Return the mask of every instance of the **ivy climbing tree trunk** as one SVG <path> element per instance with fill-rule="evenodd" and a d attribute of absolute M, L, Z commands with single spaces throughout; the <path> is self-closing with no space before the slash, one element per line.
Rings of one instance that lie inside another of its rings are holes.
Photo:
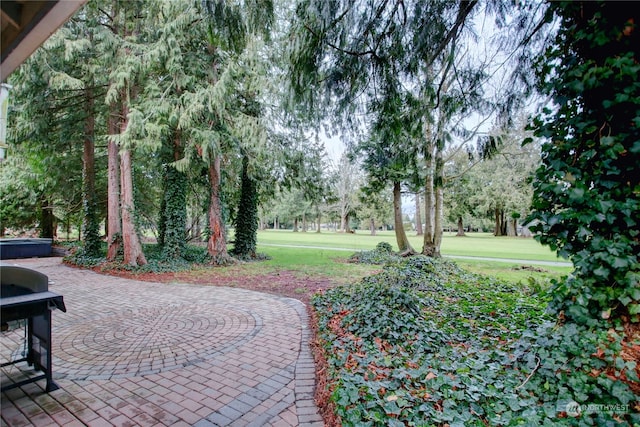
<path fill-rule="evenodd" d="M 558 106 L 547 114 L 540 114 L 534 123 L 536 136 L 544 137 L 548 141 L 542 147 L 542 166 L 537 170 L 534 182 L 533 212 L 526 222 L 537 221 L 532 230 L 538 232 L 537 239 L 574 263 L 574 273 L 553 287 L 553 309 L 576 323 L 589 325 L 606 320 L 603 330 L 616 325 L 616 332 L 624 330 L 614 322 L 638 324 L 640 315 L 640 290 L 638 282 L 640 276 L 639 199 L 640 129 L 637 116 L 640 109 L 640 87 L 638 72 L 640 38 L 638 9 L 622 7 L 614 2 L 594 1 L 551 2 L 549 8 L 563 21 L 552 49 L 548 49 L 540 61 L 539 78 L 545 92 Z"/>
<path fill-rule="evenodd" d="M 83 247 L 85 255 L 92 257 L 98 257 L 100 254 L 100 242 L 98 216 L 98 206 L 95 181 L 96 180 L 95 165 L 95 101 L 93 93 L 93 89 L 90 87 L 85 90 L 86 114 L 83 153 L 83 237 L 84 245 Z"/>
<path fill-rule="evenodd" d="M 164 167 L 163 200 L 162 198 L 159 226 L 159 243 L 162 247 L 162 254 L 165 259 L 172 259 L 181 257 L 185 243 L 186 235 L 187 210 L 186 203 L 187 177 L 185 173 L 168 164 L 182 157 L 181 131 L 176 130 L 173 137 L 165 151 L 163 169 Z"/>
<path fill-rule="evenodd" d="M 233 254 L 242 258 L 256 258 L 258 217 L 258 203 L 257 182 L 249 174 L 249 158 L 245 155 L 242 160 L 241 189 L 240 198 L 236 220 L 235 242 Z"/>

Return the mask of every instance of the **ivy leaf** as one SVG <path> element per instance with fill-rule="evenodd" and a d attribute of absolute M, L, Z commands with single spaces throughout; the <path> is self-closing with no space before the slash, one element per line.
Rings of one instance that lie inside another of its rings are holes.
<path fill-rule="evenodd" d="M 608 278 L 610 273 L 609 269 L 601 266 L 599 267 L 593 271 L 594 275 L 604 278 Z"/>
<path fill-rule="evenodd" d="M 629 297 L 625 295 L 618 298 L 618 299 L 623 305 L 628 306 L 632 301 L 633 300 Z"/>
<path fill-rule="evenodd" d="M 621 269 L 626 268 L 629 266 L 629 262 L 628 260 L 624 258 L 616 257 L 614 261 L 613 267 L 617 269 Z"/>

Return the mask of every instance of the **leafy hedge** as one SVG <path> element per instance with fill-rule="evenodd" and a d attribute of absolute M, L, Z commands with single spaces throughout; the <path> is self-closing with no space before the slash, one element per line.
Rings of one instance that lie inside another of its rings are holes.
<path fill-rule="evenodd" d="M 206 264 L 211 262 L 211 259 L 207 252 L 206 247 L 187 244 L 182 247 L 181 252 L 181 256 L 168 259 L 162 246 L 155 244 L 147 244 L 143 245 L 145 255 L 147 259 L 148 263 L 144 265 L 135 267 L 125 264 L 121 259 L 111 263 L 106 263 L 106 245 L 103 241 L 99 256 L 88 256 L 82 247 L 65 257 L 65 262 L 85 267 L 93 267 L 100 266 L 105 270 L 121 270 L 134 271 L 139 273 L 154 272 L 152 273 L 183 271 L 191 269 L 194 264 Z"/>
<path fill-rule="evenodd" d="M 604 319 L 611 320 L 605 329 L 615 325 L 634 323 L 640 327 L 640 177 L 637 170 L 640 163 L 640 35 L 637 26 L 640 15 L 612 2 L 564 2 L 549 2 L 549 10 L 560 19 L 559 31 L 545 54 L 539 58 L 537 71 L 543 92 L 552 98 L 556 107 L 539 115 L 533 123 L 534 134 L 546 141 L 542 148 L 542 161 L 534 181 L 533 212 L 526 221 L 534 221 L 538 240 L 573 262 L 575 271 L 569 279 L 556 283 L 552 306 L 558 313 L 562 312 L 568 321 L 594 326 Z"/>
<path fill-rule="evenodd" d="M 499 280 L 466 272 L 451 262 L 419 256 L 387 265 L 382 272 L 353 285 L 336 288 L 314 297 L 312 303 L 317 313 L 319 333 L 330 369 L 329 382 L 337 413 L 345 426 L 402 425 L 428 426 L 497 425 L 622 425 L 632 421 L 640 424 L 632 386 L 638 382 L 636 362 L 621 357 L 620 339 L 614 330 L 602 333 L 573 325 L 556 326 L 545 312 L 549 297 Z M 578 417 L 570 417 L 573 401 L 582 407 L 584 412 Z M 591 411 L 587 405 L 607 404 L 610 411 Z M 619 380 L 622 372 L 626 381 Z"/>

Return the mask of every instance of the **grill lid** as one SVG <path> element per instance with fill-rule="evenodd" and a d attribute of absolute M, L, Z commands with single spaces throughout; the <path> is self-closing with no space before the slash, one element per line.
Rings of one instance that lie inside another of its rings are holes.
<path fill-rule="evenodd" d="M 25 290 L 14 290 L 14 292 L 22 292 L 15 295 L 20 295 L 32 292 L 43 292 L 48 291 L 48 277 L 40 272 L 23 267 L 6 265 L 0 265 L 0 283 L 2 286 L 2 297 L 5 297 L 5 288 L 9 289 L 12 285 L 16 287 L 24 288 Z"/>

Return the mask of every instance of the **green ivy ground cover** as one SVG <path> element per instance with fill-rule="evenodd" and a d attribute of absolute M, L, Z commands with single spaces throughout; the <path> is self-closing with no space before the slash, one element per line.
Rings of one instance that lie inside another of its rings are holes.
<path fill-rule="evenodd" d="M 602 335 L 570 324 L 558 326 L 544 313 L 549 299 L 538 289 L 528 289 L 495 279 L 466 272 L 452 262 L 419 256 L 387 264 L 381 273 L 367 278 L 356 284 L 335 288 L 315 297 L 312 302 L 317 314 L 319 335 L 329 366 L 329 385 L 336 412 L 345 426 L 411 426 L 584 425 L 634 425 L 640 422 L 640 417 L 636 411 L 637 397 L 626 383 L 618 380 L 621 374 L 630 383 L 638 381 L 635 362 L 620 357 L 620 339 L 614 330 Z"/>

